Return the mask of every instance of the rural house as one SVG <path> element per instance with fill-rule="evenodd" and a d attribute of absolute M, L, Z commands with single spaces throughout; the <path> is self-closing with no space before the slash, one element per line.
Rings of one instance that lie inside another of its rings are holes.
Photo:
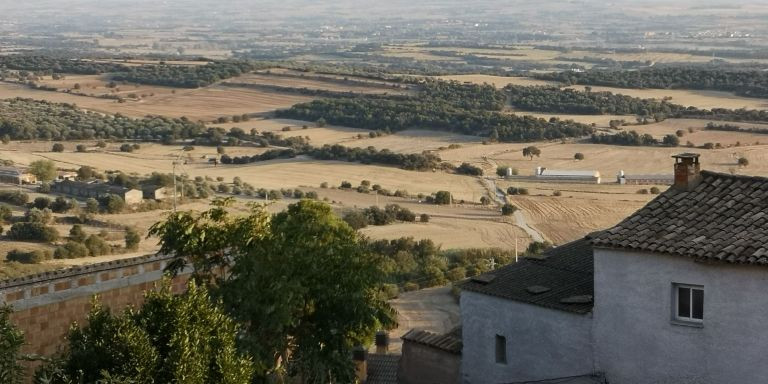
<path fill-rule="evenodd" d="M 36 176 L 30 173 L 25 169 L 18 168 L 14 167 L 0 167 L 0 182 L 14 184 L 33 184 L 37 182 Z"/>
<path fill-rule="evenodd" d="M 172 197 L 173 193 L 173 189 L 155 185 L 147 185 L 142 187 L 143 199 L 161 200 L 166 199 Z"/>
<path fill-rule="evenodd" d="M 734 383 L 762 383 L 768 375 L 768 366 L 763 362 L 768 335 L 760 331 L 765 323 L 768 301 L 768 178 L 733 175 L 701 171 L 698 154 L 683 154 L 676 157 L 674 185 L 627 219 L 611 228 L 547 252 L 541 260 L 526 260 L 465 282 L 461 300 L 463 330 L 462 377 L 464 383 L 499 383 L 558 379 L 558 383 L 608 380 L 611 384 Z"/>
<path fill-rule="evenodd" d="M 64 181 L 53 183 L 51 187 L 51 192 L 59 193 L 71 196 L 83 198 L 96 198 L 110 194 L 119 196 L 128 204 L 138 204 L 142 202 L 143 194 L 140 190 L 99 183 L 92 183 L 64 180 Z"/>

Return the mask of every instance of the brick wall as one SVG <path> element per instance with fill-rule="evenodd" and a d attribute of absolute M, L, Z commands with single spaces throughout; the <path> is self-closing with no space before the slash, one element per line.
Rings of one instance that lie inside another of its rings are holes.
<path fill-rule="evenodd" d="M 142 302 L 144 292 L 155 288 L 163 276 L 163 270 L 171 257 L 167 256 L 146 256 L 135 258 L 66 269 L 7 281 L 0 281 L 0 302 L 12 306 L 14 312 L 10 318 L 25 334 L 27 344 L 22 352 L 44 355 L 54 354 L 62 343 L 71 324 L 76 321 L 82 323 L 90 309 L 93 296 L 98 295 L 102 303 L 115 311 L 119 311 L 129 305 L 139 306 Z M 172 286 L 175 292 L 179 292 L 185 288 L 188 275 L 182 275 L 174 279 Z"/>

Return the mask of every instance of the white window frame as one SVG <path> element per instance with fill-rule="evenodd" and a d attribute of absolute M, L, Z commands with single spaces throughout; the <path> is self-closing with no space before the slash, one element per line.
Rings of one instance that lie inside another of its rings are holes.
<path fill-rule="evenodd" d="M 699 325 L 703 324 L 704 318 L 704 304 L 703 300 L 704 294 L 704 286 L 700 285 L 683 284 L 673 283 L 673 307 L 672 309 L 674 321 L 683 323 L 687 323 Z M 680 288 L 685 288 L 689 289 L 689 317 L 680 316 L 679 311 L 679 292 Z M 702 319 L 693 318 L 693 290 L 698 290 L 702 292 Z"/>

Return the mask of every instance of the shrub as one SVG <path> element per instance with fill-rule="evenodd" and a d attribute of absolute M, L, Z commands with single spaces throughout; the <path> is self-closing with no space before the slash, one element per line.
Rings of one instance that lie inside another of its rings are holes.
<path fill-rule="evenodd" d="M 637 191 L 637 194 L 647 194 L 649 193 L 648 189 L 641 189 Z"/>
<path fill-rule="evenodd" d="M 64 150 L 64 145 L 61 143 L 54 143 L 52 147 L 52 151 L 55 152 L 63 152 Z"/>
<path fill-rule="evenodd" d="M 293 197 L 297 199 L 301 199 L 305 197 L 305 193 L 302 191 L 298 189 L 297 189 L 293 191 Z"/>
<path fill-rule="evenodd" d="M 70 240 L 76 242 L 81 243 L 85 241 L 87 237 L 87 235 L 80 224 L 76 224 L 70 229 L 69 233 L 69 236 Z"/>
<path fill-rule="evenodd" d="M 78 242 L 70 241 L 65 244 L 56 248 L 53 257 L 56 259 L 62 259 L 81 258 L 88 257 L 89 253 L 88 248 L 83 244 Z"/>
<path fill-rule="evenodd" d="M 399 289 L 397 285 L 395 284 L 383 284 L 382 287 L 382 292 L 385 298 L 388 300 L 396 298 L 399 294 Z"/>
<path fill-rule="evenodd" d="M 125 238 L 125 248 L 129 250 L 134 250 L 138 249 L 138 247 L 141 241 L 141 235 L 136 228 L 130 227 L 126 229 Z"/>
<path fill-rule="evenodd" d="M 508 216 L 514 214 L 517 210 L 519 208 L 511 204 L 507 203 L 503 205 L 501 209 L 502 215 Z"/>
<path fill-rule="evenodd" d="M 350 182 L 346 181 L 342 181 L 340 185 L 340 188 L 343 189 L 348 189 L 352 188 L 352 184 Z"/>
<path fill-rule="evenodd" d="M 342 218 L 348 225 L 354 229 L 359 229 L 367 227 L 369 223 L 368 218 L 366 214 L 359 210 L 350 210 L 343 214 Z"/>
<path fill-rule="evenodd" d="M 653 194 L 659 194 L 661 192 L 659 188 L 657 187 L 651 187 L 650 189 L 650 193 Z"/>
<path fill-rule="evenodd" d="M 26 241 L 53 242 L 59 240 L 59 235 L 55 228 L 45 226 L 44 224 L 37 222 L 20 222 L 12 225 L 7 235 L 11 240 Z"/>
<path fill-rule="evenodd" d="M 554 190 L 556 191 L 553 191 L 552 195 L 557 197 L 562 196 L 562 192 L 558 190 Z"/>
<path fill-rule="evenodd" d="M 76 203 L 61 196 L 59 196 L 50 204 L 50 208 L 53 212 L 58 213 L 64 213 L 74 209 Z"/>
<path fill-rule="evenodd" d="M 506 192 L 507 192 L 508 195 L 518 195 L 519 193 L 519 189 L 515 187 L 509 187 Z"/>
<path fill-rule="evenodd" d="M 738 165 L 741 167 L 745 167 L 749 165 L 749 160 L 745 157 L 740 157 L 738 160 Z"/>
<path fill-rule="evenodd" d="M 683 130 L 677 130 L 675 134 L 676 134 L 677 137 L 683 137 L 685 135 L 685 131 Z"/>
<path fill-rule="evenodd" d="M 50 260 L 52 256 L 50 251 L 46 250 L 22 251 L 15 249 L 7 253 L 6 258 L 9 261 L 13 261 L 26 264 L 36 264 L 46 260 Z"/>
<path fill-rule="evenodd" d="M 133 152 L 133 146 L 127 143 L 120 145 L 120 151 L 123 152 Z"/>
<path fill-rule="evenodd" d="M 320 188 L 327 189 L 329 185 L 328 182 L 323 182 L 320 184 Z"/>
<path fill-rule="evenodd" d="M 29 200 L 29 196 L 26 193 L 18 191 L 0 191 L 0 201 L 8 203 L 13 205 L 22 206 L 26 204 Z"/>
<path fill-rule="evenodd" d="M 481 196 L 480 201 L 481 204 L 484 205 L 489 205 L 491 203 L 491 199 L 486 196 Z"/>
<path fill-rule="evenodd" d="M 428 214 L 424 213 L 423 212 L 420 216 L 420 222 L 424 223 L 428 223 L 430 220 L 430 216 Z"/>
<path fill-rule="evenodd" d="M 45 225 L 51 222 L 53 218 L 51 210 L 47 208 L 43 209 L 31 208 L 25 214 L 25 222 L 31 222 L 40 223 Z"/>
<path fill-rule="evenodd" d="M 450 192 L 446 191 L 439 191 L 435 194 L 434 199 L 434 203 L 438 205 L 446 205 L 451 204 L 452 200 L 452 196 Z"/>
<path fill-rule="evenodd" d="M 584 160 L 585 157 L 583 153 L 575 153 L 574 155 L 574 159 L 579 161 Z"/>
<path fill-rule="evenodd" d="M 466 269 L 462 267 L 458 266 L 459 267 L 455 267 L 450 270 L 446 272 L 445 276 L 449 281 L 453 282 L 461 280 L 465 278 L 466 278 Z"/>
<path fill-rule="evenodd" d="M 403 285 L 403 290 L 406 292 L 415 291 L 420 289 L 419 284 L 414 282 L 408 282 Z"/>
<path fill-rule="evenodd" d="M 510 168 L 506 166 L 500 166 L 496 168 L 496 173 L 499 177 L 503 177 L 507 176 L 507 170 Z"/>
<path fill-rule="evenodd" d="M 714 149 L 715 145 L 712 143 L 706 143 L 701 147 L 704 149 Z"/>
<path fill-rule="evenodd" d="M 90 235 L 83 244 L 88 250 L 91 256 L 98 256 L 107 255 L 111 253 L 111 246 L 101 237 L 97 235 Z"/>
<path fill-rule="evenodd" d="M 316 191 L 309 191 L 305 193 L 305 198 L 315 200 L 317 200 L 319 197 Z"/>
<path fill-rule="evenodd" d="M 100 205 L 106 213 L 114 214 L 122 212 L 125 207 L 125 201 L 120 197 L 113 194 L 109 194 L 104 196 L 97 199 Z"/>
<path fill-rule="evenodd" d="M 94 198 L 88 198 L 85 202 L 85 212 L 93 214 L 98 213 L 99 209 L 99 202 Z"/>
<path fill-rule="evenodd" d="M 459 174 L 474 176 L 482 176 L 483 172 L 482 168 L 472 165 L 468 163 L 464 162 L 460 166 L 456 168 L 456 172 Z"/>
<path fill-rule="evenodd" d="M 521 195 L 528 195 L 529 193 L 528 189 L 526 188 L 518 188 L 518 194 Z"/>
<path fill-rule="evenodd" d="M 8 207 L 4 205 L 0 205 L 0 223 L 8 222 L 12 220 L 13 216 L 13 214 L 12 210 Z"/>
<path fill-rule="evenodd" d="M 82 153 L 87 152 L 87 148 L 86 146 L 82 144 L 78 144 L 76 147 L 76 151 Z"/>
<path fill-rule="evenodd" d="M 51 204 L 51 200 L 49 198 L 45 197 L 38 197 L 33 201 L 32 205 L 34 208 L 41 209 L 49 208 Z"/>

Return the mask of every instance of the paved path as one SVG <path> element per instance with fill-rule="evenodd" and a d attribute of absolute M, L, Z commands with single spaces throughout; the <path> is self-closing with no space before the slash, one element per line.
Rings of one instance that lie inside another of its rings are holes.
<path fill-rule="evenodd" d="M 417 291 L 402 293 L 398 298 L 391 301 L 391 305 L 398 311 L 398 328 L 390 331 L 390 352 L 400 352 L 402 345 L 401 336 L 412 329 L 426 330 L 438 333 L 444 333 L 452 329 L 460 323 L 460 313 L 458 303 L 450 293 L 450 286 L 443 287 L 429 288 Z"/>

